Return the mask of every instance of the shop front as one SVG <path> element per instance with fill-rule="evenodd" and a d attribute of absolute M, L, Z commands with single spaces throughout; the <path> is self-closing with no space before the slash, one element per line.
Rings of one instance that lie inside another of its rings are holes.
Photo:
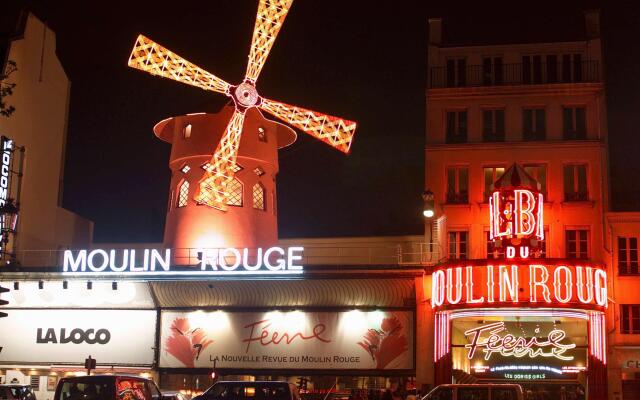
<path fill-rule="evenodd" d="M 481 263 L 444 266 L 433 273 L 432 304 L 435 311 L 435 343 L 436 383 L 514 382 L 522 385 L 527 398 L 606 399 L 606 335 L 604 311 L 607 305 L 607 284 L 605 270 L 599 267 L 571 265 L 564 260 L 532 260 L 532 263 L 514 263 L 507 265 Z"/>

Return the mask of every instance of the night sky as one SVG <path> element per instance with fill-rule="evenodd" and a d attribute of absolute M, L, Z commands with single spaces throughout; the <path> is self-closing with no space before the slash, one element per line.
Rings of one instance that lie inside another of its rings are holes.
<path fill-rule="evenodd" d="M 338 0 L 295 0 L 257 84 L 260 93 L 270 98 L 360 122 L 349 157 L 301 133 L 295 144 L 281 151 L 278 184 L 279 233 L 281 237 L 314 237 L 421 233 L 423 228 L 421 215 L 424 167 L 427 18 L 435 15 L 444 17 L 444 41 L 462 44 L 551 41 L 581 38 L 584 28 L 582 9 L 601 7 L 608 97 L 613 204 L 619 210 L 640 210 L 640 165 L 637 161 L 640 119 L 640 7 L 633 2 L 602 5 L 595 1 L 477 2 L 441 2 Z M 170 146 L 153 136 L 152 125 L 166 117 L 188 113 L 217 111 L 227 101 L 227 97 L 149 75 L 125 66 L 137 34 L 142 33 L 199 66 L 236 85 L 243 78 L 258 0 L 212 0 L 208 1 L 153 2 L 35 1 L 29 5 L 57 33 L 58 55 L 72 83 L 65 172 L 63 206 L 95 222 L 95 240 L 117 242 L 161 241 L 169 187 L 168 159 Z"/>

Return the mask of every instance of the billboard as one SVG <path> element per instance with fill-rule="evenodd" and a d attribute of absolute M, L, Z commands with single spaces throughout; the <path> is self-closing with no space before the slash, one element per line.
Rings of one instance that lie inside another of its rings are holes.
<path fill-rule="evenodd" d="M 28 310 L 9 310 L 8 317 L 0 319 L 0 363 L 9 364 L 36 363 L 75 363 L 82 364 L 90 354 L 99 364 L 120 365 L 152 365 L 154 357 L 154 346 L 156 319 L 156 312 L 151 310 Z"/>
<path fill-rule="evenodd" d="M 296 311 L 244 312 L 164 311 L 161 315 L 161 341 L 160 366 L 170 368 L 211 368 L 215 359 L 217 368 L 280 369 L 332 369 L 399 370 L 414 368 L 414 330 L 413 313 L 409 311 L 367 311 L 354 310 L 343 312 L 308 312 Z"/>

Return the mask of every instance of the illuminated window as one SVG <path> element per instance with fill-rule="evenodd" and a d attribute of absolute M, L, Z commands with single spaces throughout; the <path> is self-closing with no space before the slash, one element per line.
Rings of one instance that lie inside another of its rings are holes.
<path fill-rule="evenodd" d="M 523 140 L 530 141 L 545 140 L 546 136 L 546 114 L 545 109 L 530 109 L 528 108 L 523 110 Z"/>
<path fill-rule="evenodd" d="M 570 230 L 566 230 L 566 258 L 571 259 L 588 259 L 589 257 L 588 238 L 589 240 L 589 231 L 585 229 L 574 229 Z"/>
<path fill-rule="evenodd" d="M 36 375 L 31 375 L 30 378 L 30 386 L 33 391 L 39 391 L 40 389 L 40 376 Z"/>
<path fill-rule="evenodd" d="M 620 329 L 622 334 L 640 334 L 640 305 L 620 305 L 621 320 L 621 325 Z"/>
<path fill-rule="evenodd" d="M 260 183 L 256 183 L 253 187 L 252 190 L 253 208 L 255 209 L 262 210 L 266 210 L 265 197 L 265 189 Z"/>
<path fill-rule="evenodd" d="M 229 198 L 226 204 L 233 206 L 243 206 L 242 196 L 243 198 L 243 187 L 241 182 L 236 178 L 230 181 L 227 187 L 229 194 Z"/>
<path fill-rule="evenodd" d="M 190 138 L 192 129 L 192 125 L 190 123 L 183 128 L 183 137 L 186 139 Z"/>
<path fill-rule="evenodd" d="M 446 174 L 447 172 L 447 181 L 446 202 L 449 204 L 468 204 L 468 168 L 465 166 L 454 166 L 452 167 L 447 167 Z"/>
<path fill-rule="evenodd" d="M 448 254 L 450 259 L 455 259 L 464 260 L 468 258 L 468 232 L 464 231 L 450 231 L 448 234 L 448 242 L 449 250 Z"/>
<path fill-rule="evenodd" d="M 618 237 L 618 273 L 621 275 L 635 275 L 639 273 L 638 268 L 638 239 L 635 237 Z"/>
<path fill-rule="evenodd" d="M 486 203 L 491 195 L 491 188 L 494 182 L 498 179 L 503 175 L 505 171 L 505 167 L 483 167 L 484 181 L 484 192 L 483 196 Z"/>
<path fill-rule="evenodd" d="M 505 140 L 505 109 L 493 109 L 491 110 L 483 110 L 483 142 L 501 142 Z"/>
<path fill-rule="evenodd" d="M 546 165 L 537 164 L 529 164 L 524 166 L 525 171 L 541 185 L 541 192 L 545 197 L 546 201 L 546 186 L 547 188 L 546 179 Z"/>
<path fill-rule="evenodd" d="M 259 167 L 254 168 L 253 172 L 259 177 L 265 174 L 265 172 L 262 168 L 258 166 Z"/>
<path fill-rule="evenodd" d="M 202 169 L 209 172 L 211 171 L 212 165 L 210 162 L 207 162 L 201 165 L 201 169 Z"/>
<path fill-rule="evenodd" d="M 586 164 L 573 164 L 571 165 L 565 165 L 563 170 L 564 188 L 564 201 L 589 201 L 587 178 L 587 168 Z"/>
<path fill-rule="evenodd" d="M 244 168 L 241 165 L 236 163 L 232 169 L 234 173 L 236 173 L 242 170 Z"/>
<path fill-rule="evenodd" d="M 191 168 L 187 165 L 186 164 L 181 168 L 180 172 L 181 170 L 181 172 L 186 174 Z"/>
<path fill-rule="evenodd" d="M 585 107 L 563 107 L 563 134 L 565 140 L 575 140 L 586 139 L 586 132 Z"/>
<path fill-rule="evenodd" d="M 446 143 L 467 143 L 467 112 L 465 109 L 460 111 L 446 111 Z"/>
<path fill-rule="evenodd" d="M 189 184 L 187 181 L 183 181 L 180 185 L 178 191 L 177 207 L 184 207 L 187 205 L 189 192 Z"/>
<path fill-rule="evenodd" d="M 490 238 L 490 232 L 486 231 L 488 232 L 485 232 L 486 242 L 486 258 L 488 259 L 505 258 L 504 249 L 494 247 L 494 242 Z"/>
<path fill-rule="evenodd" d="M 258 140 L 262 142 L 267 142 L 267 138 L 266 131 L 263 127 L 259 127 L 258 130 Z"/>

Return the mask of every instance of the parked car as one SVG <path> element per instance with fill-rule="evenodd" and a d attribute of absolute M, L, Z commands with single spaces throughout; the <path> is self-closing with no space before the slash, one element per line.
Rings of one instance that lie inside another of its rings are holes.
<path fill-rule="evenodd" d="M 36 397 L 29 385 L 17 384 L 0 384 L 0 400 L 36 400 Z"/>
<path fill-rule="evenodd" d="M 218 381 L 202 394 L 193 398 L 192 400 L 300 400 L 300 396 L 297 387 L 293 384 L 283 381 Z"/>
<path fill-rule="evenodd" d="M 67 377 L 60 379 L 56 388 L 54 400 L 164 400 L 160 391 L 153 380 L 136 376 L 118 375 L 92 375 L 94 376 Z"/>
<path fill-rule="evenodd" d="M 478 399 L 487 400 L 524 400 L 523 390 L 520 385 L 516 384 L 447 384 L 438 386 L 421 399 L 424 400 L 474 400 Z"/>

